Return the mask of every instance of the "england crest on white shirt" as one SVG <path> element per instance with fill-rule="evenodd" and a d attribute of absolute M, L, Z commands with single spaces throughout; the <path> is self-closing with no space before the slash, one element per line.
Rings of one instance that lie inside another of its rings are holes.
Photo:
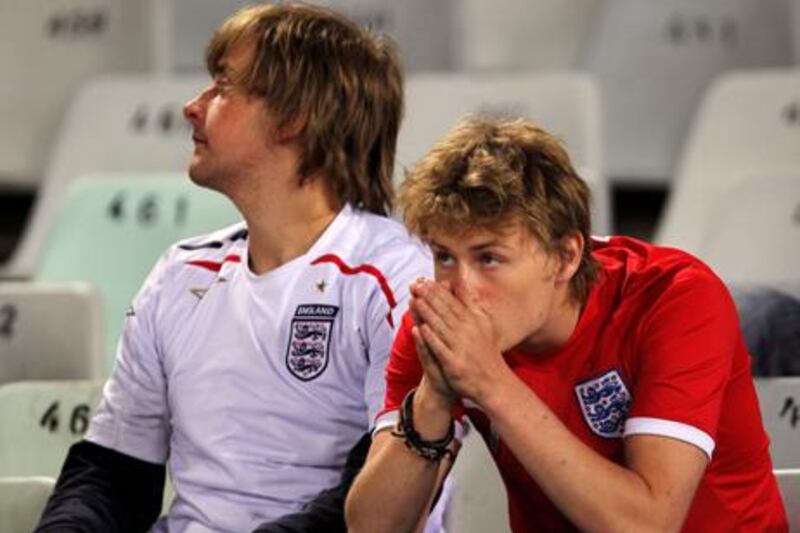
<path fill-rule="evenodd" d="M 579 383 L 574 389 L 585 420 L 594 433 L 605 438 L 617 438 L 622 436 L 625 422 L 627 418 L 631 403 L 631 395 L 617 370 L 610 370 L 599 377 Z"/>
<path fill-rule="evenodd" d="M 329 359 L 329 352 L 334 320 L 338 312 L 339 308 L 335 306 L 318 304 L 306 304 L 298 306 L 291 324 L 291 332 L 287 348 L 286 359 L 286 365 L 291 374 L 302 381 L 310 381 L 321 375 L 327 367 Z"/>

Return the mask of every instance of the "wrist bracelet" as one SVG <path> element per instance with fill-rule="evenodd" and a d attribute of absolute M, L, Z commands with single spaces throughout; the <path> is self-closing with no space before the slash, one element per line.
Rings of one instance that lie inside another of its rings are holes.
<path fill-rule="evenodd" d="M 443 438 L 435 440 L 426 440 L 421 437 L 419 433 L 415 430 L 413 422 L 413 401 L 416 388 L 409 391 L 402 402 L 399 412 L 399 422 L 391 434 L 396 437 L 403 438 L 405 446 L 424 459 L 434 462 L 440 462 L 446 455 L 453 459 L 453 453 L 448 447 L 454 438 L 454 423 L 451 419 L 447 434 Z"/>

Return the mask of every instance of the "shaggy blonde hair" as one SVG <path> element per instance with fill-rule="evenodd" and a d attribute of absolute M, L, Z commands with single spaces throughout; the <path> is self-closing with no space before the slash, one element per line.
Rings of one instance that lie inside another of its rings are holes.
<path fill-rule="evenodd" d="M 389 214 L 393 204 L 392 178 L 397 136 L 403 113 L 403 74 L 394 44 L 385 36 L 374 35 L 354 22 L 331 10 L 299 3 L 258 5 L 242 9 L 225 21 L 211 39 L 206 52 L 206 63 L 211 76 L 220 74 L 221 62 L 227 52 L 237 45 L 254 43 L 253 61 L 236 82 L 252 95 L 262 99 L 277 119 L 279 130 L 299 122 L 304 126 L 297 139 L 304 149 L 298 170 L 302 180 L 316 172 L 322 173 L 339 200 L 382 215 Z"/>
<path fill-rule="evenodd" d="M 564 254 L 564 238 L 578 233 L 583 237 L 584 245 L 580 265 L 570 282 L 571 297 L 579 303 L 585 302 L 589 289 L 596 278 L 598 265 L 591 253 L 590 193 L 587 185 L 577 174 L 564 147 L 556 138 L 530 121 L 471 117 L 462 121 L 432 148 L 408 174 L 401 188 L 399 201 L 404 213 L 405 223 L 412 232 L 427 240 L 432 230 L 443 231 L 452 235 L 476 228 L 498 231 L 511 222 L 520 221 L 533 237 L 550 253 Z"/>

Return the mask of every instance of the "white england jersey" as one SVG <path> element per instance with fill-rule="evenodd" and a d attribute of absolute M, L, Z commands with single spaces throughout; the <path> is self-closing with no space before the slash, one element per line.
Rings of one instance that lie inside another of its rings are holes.
<path fill-rule="evenodd" d="M 248 267 L 246 227 L 244 223 L 172 246 L 157 264 L 133 302 L 118 350 L 116 367 L 105 388 L 103 400 L 86 436 L 88 440 L 146 461 L 163 463 L 169 458 L 169 473 L 177 495 L 166 517 L 155 528 L 174 532 L 249 531 L 259 524 L 297 510 L 321 491 L 337 484 L 348 453 L 371 424 L 382 405 L 385 389 L 384 373 L 395 331 L 407 306 L 408 286 L 419 276 L 432 276 L 431 254 L 397 222 L 346 206 L 307 253 L 265 274 L 256 276 Z"/>

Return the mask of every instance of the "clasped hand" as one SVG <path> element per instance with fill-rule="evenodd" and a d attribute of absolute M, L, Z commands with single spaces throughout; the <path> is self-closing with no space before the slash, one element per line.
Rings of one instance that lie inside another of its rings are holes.
<path fill-rule="evenodd" d="M 415 323 L 411 331 L 426 380 L 442 396 L 453 399 L 457 396 L 466 397 L 481 405 L 486 396 L 496 389 L 510 371 L 502 357 L 498 334 L 489 316 L 472 293 L 462 283 L 438 282 L 427 280 L 419 280 L 411 286 L 410 307 Z"/>

